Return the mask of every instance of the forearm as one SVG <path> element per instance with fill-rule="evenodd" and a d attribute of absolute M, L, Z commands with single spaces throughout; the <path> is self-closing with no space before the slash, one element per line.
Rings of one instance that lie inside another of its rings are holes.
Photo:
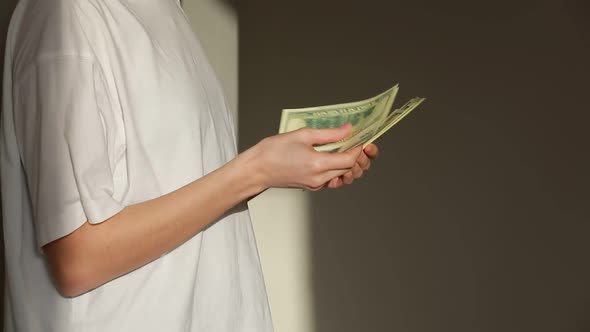
<path fill-rule="evenodd" d="M 60 292 L 66 296 L 76 296 L 151 262 L 180 245 L 202 230 L 240 202 L 270 187 L 288 187 L 318 190 L 331 180 L 352 170 L 361 152 L 360 148 L 341 153 L 324 153 L 315 151 L 313 146 L 342 140 L 350 134 L 351 125 L 330 129 L 303 129 L 266 138 L 221 168 L 180 189 L 156 199 L 130 206 L 108 220 L 96 225 L 86 223 L 73 233 L 44 246 L 49 265 Z"/>
<path fill-rule="evenodd" d="M 264 189 L 258 180 L 254 159 L 247 152 L 219 169 L 173 192 L 158 198 L 126 207 L 123 211 L 102 223 L 94 225 L 87 223 L 71 234 L 44 247 L 58 285 L 62 293 L 67 296 L 76 296 L 144 265 L 156 259 L 180 245 L 212 223 L 234 206 Z"/>

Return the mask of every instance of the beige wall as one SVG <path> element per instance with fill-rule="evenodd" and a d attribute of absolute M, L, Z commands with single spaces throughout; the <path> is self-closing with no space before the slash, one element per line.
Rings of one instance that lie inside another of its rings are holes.
<path fill-rule="evenodd" d="M 279 190 L 274 189 L 266 192 L 249 203 L 265 277 L 276 332 L 311 332 L 313 328 L 313 301 L 311 290 L 309 250 L 308 216 L 307 195 L 301 191 Z M 221 80 L 233 111 L 237 117 L 238 93 L 238 32 L 237 9 L 229 1 L 211 0 L 184 0 L 184 8 L 201 40 L 206 51 Z"/>
<path fill-rule="evenodd" d="M 238 22 L 237 13 L 231 5 L 222 0 L 182 0 L 183 7 L 192 24 L 195 31 L 199 37 L 204 48 L 222 84 L 230 107 L 234 115 L 237 119 L 238 87 Z"/>

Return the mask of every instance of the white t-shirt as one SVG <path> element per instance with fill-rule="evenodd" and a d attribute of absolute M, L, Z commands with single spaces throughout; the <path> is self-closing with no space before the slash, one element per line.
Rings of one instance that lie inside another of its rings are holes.
<path fill-rule="evenodd" d="M 69 234 L 86 222 L 100 223 L 132 204 L 155 198 L 175 190 L 222 166 L 237 154 L 232 120 L 219 84 L 177 0 L 21 0 L 13 16 L 8 36 L 3 90 L 4 94 L 0 140 L 2 204 L 7 267 L 6 330 L 31 332 L 190 331 L 232 332 L 245 331 L 272 332 L 271 318 L 249 213 L 245 206 L 235 208 L 214 224 L 160 259 L 78 297 L 66 298 L 59 295 L 50 278 L 41 249 L 43 245 Z"/>

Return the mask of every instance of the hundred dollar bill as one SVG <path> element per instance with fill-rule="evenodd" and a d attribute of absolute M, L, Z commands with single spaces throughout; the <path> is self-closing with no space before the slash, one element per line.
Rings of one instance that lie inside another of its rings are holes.
<path fill-rule="evenodd" d="M 399 89 L 398 84 L 392 88 L 377 96 L 369 99 L 357 102 L 343 104 L 297 109 L 286 109 L 282 111 L 279 133 L 288 132 L 305 127 L 312 128 L 336 128 L 350 122 L 353 126 L 352 135 L 374 123 L 379 121 L 383 121 L 387 116 Z"/>
<path fill-rule="evenodd" d="M 363 148 L 377 139 L 422 103 L 426 99 L 422 98 L 414 98 L 408 102 L 402 107 L 391 112 L 384 121 L 379 121 L 344 139 L 338 142 L 316 146 L 315 149 L 319 151 L 336 152 L 340 152 L 345 151 L 363 144 Z"/>
<path fill-rule="evenodd" d="M 350 122 L 353 127 L 351 134 L 346 138 L 338 142 L 315 146 L 317 151 L 342 152 L 360 145 L 365 146 L 373 142 L 406 116 L 424 101 L 424 98 L 414 98 L 400 108 L 390 112 L 399 88 L 398 85 L 377 96 L 360 102 L 308 108 L 283 110 L 279 133 L 287 132 L 305 127 L 314 128 L 334 128 Z"/>

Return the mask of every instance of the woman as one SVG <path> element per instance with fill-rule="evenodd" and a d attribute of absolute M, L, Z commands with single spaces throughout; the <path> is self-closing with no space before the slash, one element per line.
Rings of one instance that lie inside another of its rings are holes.
<path fill-rule="evenodd" d="M 270 187 L 337 188 L 361 176 L 377 153 L 375 145 L 339 154 L 316 153 L 312 145 L 337 141 L 349 135 L 350 127 L 322 130 L 302 130 L 268 138 L 237 156 L 234 127 L 218 82 L 178 3 L 173 0 L 21 0 L 13 16 L 7 41 L 2 121 L 1 160 L 4 225 L 7 267 L 6 331 L 43 331 L 273 331 L 254 235 L 244 201 Z"/>

